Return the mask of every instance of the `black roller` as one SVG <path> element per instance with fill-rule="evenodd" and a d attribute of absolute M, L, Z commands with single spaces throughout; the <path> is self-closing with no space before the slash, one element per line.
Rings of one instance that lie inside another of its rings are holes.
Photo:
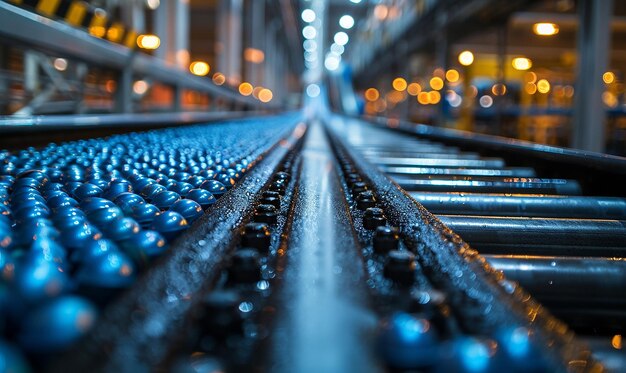
<path fill-rule="evenodd" d="M 571 196 L 541 195 L 482 194 L 462 193 L 435 193 L 411 192 L 411 196 L 435 214 L 459 215 L 504 216 L 553 217 L 570 218 L 593 218 L 626 219 L 626 199 L 615 197 L 593 197 Z"/>
<path fill-rule="evenodd" d="M 609 256 L 626 257 L 626 229 L 624 221 L 613 220 L 538 218 L 494 217 L 443 215 L 438 218 L 473 247 L 483 253 L 505 254 L 554 255 L 587 256 Z"/>
<path fill-rule="evenodd" d="M 554 304 L 570 302 L 576 306 L 584 304 L 597 307 L 605 307 L 609 305 L 626 305 L 626 259 L 610 258 L 561 257 L 547 256 L 506 255 L 484 255 L 491 266 L 498 270 L 503 271 L 507 279 L 519 282 L 521 286 L 543 302 Z"/>
<path fill-rule="evenodd" d="M 428 175 L 451 175 L 474 176 L 498 176 L 521 177 L 535 177 L 536 175 L 535 171 L 531 168 L 516 167 L 498 168 L 491 169 L 487 168 L 466 168 L 444 167 L 393 167 L 383 166 L 378 168 L 384 172 L 391 175 L 417 175 L 421 174 Z"/>
<path fill-rule="evenodd" d="M 403 188 L 408 191 L 439 192 L 499 193 L 547 194 L 577 195 L 581 193 L 580 185 L 575 180 L 553 179 L 525 178 L 499 178 L 499 179 L 484 177 L 465 177 L 461 180 L 455 180 L 454 177 L 441 176 L 437 175 L 435 179 L 420 179 L 394 178 L 397 183 Z"/>

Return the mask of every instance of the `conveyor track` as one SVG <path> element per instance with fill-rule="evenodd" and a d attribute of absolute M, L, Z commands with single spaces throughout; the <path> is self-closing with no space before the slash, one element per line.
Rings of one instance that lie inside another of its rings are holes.
<path fill-rule="evenodd" d="M 80 284 L 48 299 L 33 300 L 25 316 L 14 305 L 27 296 L 10 277 L 2 277 L 4 324 L 0 353 L 16 359 L 25 354 L 34 369 L 56 371 L 236 371 L 335 372 L 356 371 L 495 372 L 618 371 L 624 362 L 615 346 L 624 324 L 624 198 L 583 196 L 585 184 L 571 178 L 551 177 L 530 166 L 513 164 L 502 158 L 401 134 L 343 117 L 304 120 L 299 114 L 286 115 L 112 137 L 137 145 L 129 154 L 101 139 L 64 144 L 43 149 L 54 161 L 47 164 L 36 149 L 2 153 L 5 236 L 17 242 L 3 248 L 0 265 L 18 274 L 25 250 L 44 250 L 36 242 L 21 242 L 23 225 L 42 218 L 14 212 L 30 207 L 49 212 L 60 235 L 48 237 L 70 253 L 82 250 L 69 239 L 59 214 L 71 212 L 51 206 L 52 190 L 63 192 L 98 230 L 88 239 L 98 241 L 101 229 L 122 258 L 127 255 L 138 270 L 137 280 L 111 290 L 102 285 L 114 277 L 102 273 L 100 286 L 84 286 L 75 276 L 86 263 L 71 261 L 70 279 Z M 139 194 L 158 207 L 152 219 L 167 214 L 174 202 L 163 195 L 192 200 L 189 189 L 212 190 L 216 198 L 202 205 L 203 212 L 182 230 L 153 224 L 131 206 L 138 198 L 127 195 L 118 201 L 113 192 Z M 140 231 L 160 230 L 167 249 L 147 260 L 148 251 L 134 247 L 108 225 L 130 217 L 137 219 Z M 74 330 L 61 320 L 80 321 L 84 303 L 67 306 L 73 317 L 46 312 L 46 324 L 38 325 L 30 314 L 68 296 L 95 303 L 91 330 Z M 65 341 L 63 349 L 25 343 L 24 334 L 34 324 L 44 332 L 52 326 Z M 146 141 L 170 152 L 161 153 L 143 149 L 138 138 Z M 45 196 L 20 199 L 20 187 Z M 69 164 L 56 173 L 54 163 L 68 159 Z M 120 216 L 92 212 L 104 207 Z M 100 159 L 104 166 L 92 167 L 92 159 Z M 166 160 L 161 154 L 175 154 L 177 160 Z M 47 266 L 61 265 L 43 256 Z M 555 316 L 569 323 L 582 339 Z M 101 191 L 83 184 L 101 184 Z M 69 169 L 77 180 L 67 181 Z M 227 142 L 239 138 L 236 147 Z M 198 144 L 211 144 L 199 151 Z"/>

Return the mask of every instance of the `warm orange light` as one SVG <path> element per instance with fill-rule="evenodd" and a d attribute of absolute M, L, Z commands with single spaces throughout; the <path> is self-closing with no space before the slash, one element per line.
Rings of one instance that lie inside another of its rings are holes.
<path fill-rule="evenodd" d="M 451 69 L 447 71 L 445 75 L 446 78 L 449 82 L 454 83 L 458 81 L 460 77 L 460 75 L 458 71 L 454 69 Z"/>
<path fill-rule="evenodd" d="M 543 93 L 548 93 L 550 90 L 550 84 L 546 79 L 542 79 L 537 82 L 537 88 L 538 92 Z"/>
<path fill-rule="evenodd" d="M 136 94 L 141 95 L 145 94 L 147 91 L 149 87 L 148 83 L 142 80 L 137 80 L 139 81 L 135 81 L 133 85 L 133 90 Z"/>
<path fill-rule="evenodd" d="M 393 88 L 397 91 L 402 91 L 406 90 L 407 86 L 407 83 L 405 79 L 403 78 L 399 77 L 395 79 L 394 79 L 392 83 Z"/>
<path fill-rule="evenodd" d="M 417 97 L 417 100 L 420 104 L 425 105 L 429 104 L 430 102 L 430 96 L 428 92 L 420 92 Z"/>
<path fill-rule="evenodd" d="M 472 64 L 474 61 L 474 56 L 472 52 L 467 50 L 462 52 L 458 55 L 458 60 L 460 64 L 464 66 L 468 66 Z"/>
<path fill-rule="evenodd" d="M 105 35 L 106 31 L 105 27 L 101 26 L 91 26 L 89 29 L 89 33 L 94 36 L 101 38 Z"/>
<path fill-rule="evenodd" d="M 431 91 L 428 93 L 429 97 L 429 102 L 432 104 L 436 104 L 440 102 L 441 98 L 441 94 L 437 91 Z"/>
<path fill-rule="evenodd" d="M 433 77 L 430 81 L 430 85 L 432 89 L 437 90 L 437 91 L 442 89 L 444 85 L 444 84 L 443 80 L 439 77 Z"/>
<path fill-rule="evenodd" d="M 615 80 L 615 74 L 612 72 L 608 71 L 603 74 L 602 78 L 604 82 L 604 83 L 609 84 L 613 83 Z"/>
<path fill-rule="evenodd" d="M 140 48 L 148 50 L 153 50 L 157 49 L 160 45 L 160 39 L 158 36 L 150 34 L 143 34 L 138 36 L 137 40 L 137 44 Z"/>
<path fill-rule="evenodd" d="M 253 91 L 253 87 L 250 83 L 246 82 L 244 82 L 239 85 L 239 91 L 241 95 L 247 96 L 251 95 Z"/>
<path fill-rule="evenodd" d="M 559 33 L 559 26 L 553 23 L 535 23 L 533 26 L 533 31 L 536 35 L 545 36 L 551 36 Z"/>
<path fill-rule="evenodd" d="M 108 30 L 106 36 L 107 34 L 107 39 L 111 41 L 116 43 L 120 41 L 123 35 L 124 30 L 124 26 L 120 23 L 114 23 Z"/>
<path fill-rule="evenodd" d="M 265 103 L 269 102 L 273 99 L 273 95 L 272 91 L 266 88 L 263 88 L 259 93 L 259 99 L 260 101 Z"/>
<path fill-rule="evenodd" d="M 195 61 L 190 64 L 190 65 L 189 69 L 192 74 L 199 76 L 205 76 L 209 73 L 210 69 L 210 67 L 206 62 L 200 61 Z"/>
<path fill-rule="evenodd" d="M 527 84 L 526 82 L 525 89 L 526 93 L 531 94 L 531 95 L 536 93 L 537 91 L 537 86 L 536 84 L 532 82 L 528 82 Z"/>
<path fill-rule="evenodd" d="M 381 21 L 386 19 L 388 15 L 389 11 L 389 10 L 387 6 L 382 4 L 378 4 L 374 9 L 374 15 L 377 19 Z"/>
<path fill-rule="evenodd" d="M 528 72 L 524 74 L 524 76 L 525 80 L 530 83 L 535 83 L 537 80 L 537 75 L 533 72 Z"/>
<path fill-rule="evenodd" d="M 374 88 L 370 88 L 365 91 L 365 99 L 371 102 L 375 101 L 379 99 L 380 95 L 378 90 Z"/>
<path fill-rule="evenodd" d="M 225 76 L 221 73 L 218 72 L 214 74 L 212 79 L 215 85 L 222 85 L 224 84 L 226 80 Z"/>
<path fill-rule="evenodd" d="M 407 87 L 407 92 L 412 96 L 416 96 L 421 92 L 422 88 L 418 83 L 410 83 Z"/>
<path fill-rule="evenodd" d="M 265 56 L 263 51 L 255 48 L 246 48 L 244 51 L 244 58 L 246 61 L 258 64 L 262 63 L 264 60 Z"/>
<path fill-rule="evenodd" d="M 517 57 L 519 58 L 515 58 L 512 60 L 512 64 L 513 68 L 520 71 L 524 71 L 530 69 L 532 66 L 532 62 L 530 59 L 523 57 Z"/>
<path fill-rule="evenodd" d="M 618 349 L 622 349 L 622 338 L 621 334 L 618 334 L 614 335 L 611 341 L 613 348 Z"/>
<path fill-rule="evenodd" d="M 491 90 L 494 96 L 501 96 L 505 94 L 507 90 L 506 85 L 499 83 L 493 85 Z"/>

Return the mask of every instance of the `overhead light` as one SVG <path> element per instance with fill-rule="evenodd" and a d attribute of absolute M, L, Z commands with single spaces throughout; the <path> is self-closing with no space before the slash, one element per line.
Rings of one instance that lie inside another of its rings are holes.
<path fill-rule="evenodd" d="M 468 66 L 472 64 L 474 60 L 474 56 L 472 52 L 467 50 L 462 52 L 458 55 L 458 60 L 460 64 L 464 66 Z"/>
<path fill-rule="evenodd" d="M 406 90 L 407 86 L 407 83 L 405 79 L 400 77 L 396 78 L 392 81 L 392 87 L 397 91 L 402 91 Z"/>
<path fill-rule="evenodd" d="M 260 90 L 258 94 L 258 98 L 261 102 L 265 103 L 270 102 L 273 98 L 273 93 L 270 89 L 264 88 Z"/>
<path fill-rule="evenodd" d="M 517 57 L 519 58 L 515 58 L 512 60 L 512 64 L 513 68 L 520 71 L 524 71 L 530 69 L 532 66 L 532 62 L 530 59 L 523 57 Z"/>
<path fill-rule="evenodd" d="M 545 36 L 549 36 L 553 35 L 558 34 L 559 30 L 559 26 L 553 23 L 549 23 L 545 22 L 547 23 L 535 23 L 533 26 L 533 31 L 536 35 Z"/>
<path fill-rule="evenodd" d="M 351 29 L 354 25 L 355 22 L 353 17 L 349 15 L 345 15 L 340 18 L 339 23 L 340 26 L 345 29 Z"/>
<path fill-rule="evenodd" d="M 312 62 L 317 60 L 317 54 L 312 52 L 305 52 L 304 57 L 305 61 Z"/>
<path fill-rule="evenodd" d="M 309 97 L 313 98 L 318 97 L 321 91 L 320 87 L 316 84 L 312 83 L 314 84 L 309 84 L 306 89 L 306 92 Z"/>
<path fill-rule="evenodd" d="M 350 0 L 351 2 L 357 4 L 361 2 L 361 0 Z"/>
<path fill-rule="evenodd" d="M 343 46 L 347 44 L 349 40 L 349 35 L 344 32 L 340 31 L 335 34 L 333 39 L 336 44 Z"/>
<path fill-rule="evenodd" d="M 149 9 L 154 10 L 158 8 L 160 4 L 160 1 L 158 0 L 147 0 L 146 3 Z"/>
<path fill-rule="evenodd" d="M 484 96 L 480 97 L 479 102 L 480 106 L 484 108 L 488 108 L 492 106 L 493 104 L 493 99 L 491 96 L 487 95 L 482 95 Z"/>
<path fill-rule="evenodd" d="M 344 53 L 345 49 L 344 46 L 333 43 L 330 48 L 331 52 L 335 53 L 340 55 Z"/>
<path fill-rule="evenodd" d="M 314 11 L 310 9 L 306 9 L 302 11 L 301 16 L 301 17 L 303 21 L 308 23 L 312 22 L 316 19 L 316 15 Z"/>
<path fill-rule="evenodd" d="M 333 71 L 337 70 L 341 61 L 341 57 L 335 54 L 332 53 L 327 55 L 325 61 L 324 60 L 324 65 L 329 71 Z"/>
<path fill-rule="evenodd" d="M 137 37 L 137 44 L 140 48 L 148 50 L 152 50 L 157 49 L 160 45 L 160 39 L 158 36 L 150 34 L 142 34 Z"/>
<path fill-rule="evenodd" d="M 56 58 L 53 63 L 54 68 L 59 71 L 64 71 L 67 69 L 68 65 L 68 63 L 66 59 L 62 58 Z"/>
<path fill-rule="evenodd" d="M 142 80 L 138 80 L 133 83 L 133 92 L 139 95 L 142 95 L 146 93 L 149 87 L 148 83 L 146 81 Z"/>
<path fill-rule="evenodd" d="M 388 15 L 389 11 L 388 7 L 386 5 L 382 4 L 378 4 L 374 9 L 374 15 L 378 20 L 382 21 L 386 19 Z"/>
<path fill-rule="evenodd" d="M 317 33 L 316 29 L 313 26 L 309 25 L 304 27 L 302 33 L 305 39 L 313 39 L 316 37 Z"/>
<path fill-rule="evenodd" d="M 240 94 L 244 96 L 248 96 L 252 94 L 254 89 L 254 88 L 251 84 L 247 82 L 244 82 L 240 84 L 238 88 Z"/>
<path fill-rule="evenodd" d="M 304 41 L 303 46 L 304 50 L 306 51 L 313 52 L 317 50 L 317 44 L 314 40 L 310 40 L 308 39 Z"/>
<path fill-rule="evenodd" d="M 607 71 L 609 72 L 605 72 L 602 77 L 604 82 L 604 83 L 609 84 L 613 83 L 615 80 L 615 75 L 613 72 Z M 56 63 L 55 61 L 55 65 L 56 67 Z"/>
<path fill-rule="evenodd" d="M 537 90 L 541 93 L 547 93 L 549 92 L 551 87 L 549 82 L 545 79 L 541 79 L 536 83 L 537 86 Z"/>
<path fill-rule="evenodd" d="M 191 63 L 189 68 L 191 73 L 198 76 L 205 76 L 209 73 L 210 69 L 210 67 L 206 62 L 200 61 L 195 61 Z"/>

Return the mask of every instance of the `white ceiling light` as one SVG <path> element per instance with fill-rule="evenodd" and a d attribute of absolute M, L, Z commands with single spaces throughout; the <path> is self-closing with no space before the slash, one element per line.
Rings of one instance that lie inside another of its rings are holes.
<path fill-rule="evenodd" d="M 324 65 L 329 71 L 333 71 L 337 70 L 341 61 L 341 57 L 340 56 L 333 53 L 331 53 L 326 56 L 325 62 L 324 60 Z"/>
<path fill-rule="evenodd" d="M 316 50 L 317 50 L 317 43 L 313 40 L 308 40 L 308 39 L 304 41 L 303 46 L 305 51 L 309 51 L 312 52 Z"/>
<path fill-rule="evenodd" d="M 309 26 L 304 27 L 302 33 L 305 39 L 313 39 L 316 37 L 317 33 L 316 29 L 312 26 L 309 25 Z"/>
<path fill-rule="evenodd" d="M 320 87 L 316 84 L 309 84 L 306 89 L 306 92 L 309 97 L 313 98 L 319 96 L 319 95 L 321 91 Z"/>
<path fill-rule="evenodd" d="M 301 17 L 303 21 L 308 23 L 312 22 L 316 19 L 316 15 L 314 11 L 310 9 L 306 9 L 302 11 L 301 16 Z"/>
<path fill-rule="evenodd" d="M 317 54 L 312 52 L 305 52 L 304 57 L 305 61 L 313 62 L 314 61 L 317 59 Z"/>
<path fill-rule="evenodd" d="M 361 2 L 361 0 L 350 0 L 351 2 L 357 4 Z"/>
<path fill-rule="evenodd" d="M 353 17 L 349 15 L 345 15 L 340 18 L 339 23 L 340 26 L 345 29 L 351 29 L 354 25 L 355 22 Z"/>
<path fill-rule="evenodd" d="M 330 48 L 331 52 L 332 52 L 339 55 L 343 54 L 345 50 L 344 46 L 333 43 Z"/>
<path fill-rule="evenodd" d="M 344 32 L 340 31 L 335 34 L 333 39 L 336 44 L 343 46 L 347 44 L 349 40 L 349 35 Z"/>

